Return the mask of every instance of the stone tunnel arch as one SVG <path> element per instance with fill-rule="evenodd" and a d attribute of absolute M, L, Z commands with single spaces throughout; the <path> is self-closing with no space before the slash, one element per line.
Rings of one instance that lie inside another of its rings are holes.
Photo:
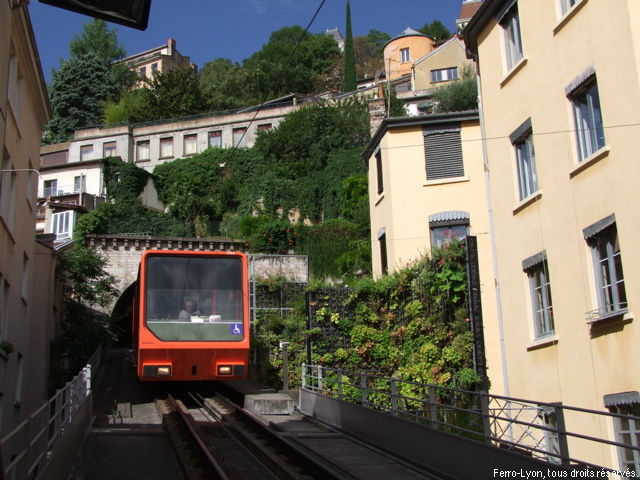
<path fill-rule="evenodd" d="M 123 347 L 128 347 L 132 346 L 132 322 L 134 299 L 136 292 L 137 281 L 132 283 L 127 287 L 123 291 L 116 301 L 111 312 L 111 323 L 118 337 L 116 344 Z"/>

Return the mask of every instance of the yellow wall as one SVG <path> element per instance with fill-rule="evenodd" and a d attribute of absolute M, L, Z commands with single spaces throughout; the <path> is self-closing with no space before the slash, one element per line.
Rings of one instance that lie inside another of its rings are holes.
<path fill-rule="evenodd" d="M 5 172 L 0 175 L 0 276 L 0 339 L 14 345 L 14 352 L 9 355 L 0 352 L 0 388 L 3 398 L 0 404 L 0 437 L 4 436 L 34 411 L 46 397 L 49 355 L 48 348 L 53 320 L 53 312 L 50 296 L 39 288 L 44 283 L 39 275 L 50 273 L 54 258 L 50 250 L 35 244 L 35 228 L 37 174 L 25 169 L 38 169 L 41 129 L 50 119 L 49 106 L 44 80 L 39 62 L 27 7 L 24 3 L 12 8 L 10 2 L 0 2 L 0 107 L 2 111 L 0 128 L 4 136 L 0 138 L 0 168 L 7 170 L 24 170 L 17 172 Z M 19 95 L 8 95 L 7 77 L 10 63 L 17 65 L 18 75 L 11 75 L 19 79 Z M 16 61 L 10 62 L 10 44 Z"/>
<path fill-rule="evenodd" d="M 635 0 L 581 0 L 564 18 L 551 3 L 543 8 L 537 0 L 518 0 L 524 59 L 510 72 L 505 72 L 503 32 L 492 18 L 477 37 L 487 151 L 495 219 L 495 238 L 499 273 L 510 395 L 604 410 L 603 395 L 640 390 L 640 370 L 638 364 L 640 293 L 640 203 L 637 198 L 640 167 L 637 156 L 638 114 L 640 108 L 639 53 L 640 8 Z M 613 213 L 616 217 L 629 313 L 601 328 L 587 324 L 585 312 L 598 308 L 592 256 L 583 236 L 584 228 Z M 590 65 L 595 67 L 607 146 L 592 160 L 578 164 L 572 109 L 564 88 Z M 521 264 L 524 259 L 545 249 L 547 253 L 556 334 L 545 344 L 535 344 L 529 285 Z M 514 149 L 508 137 L 529 116 L 532 123 L 539 191 L 529 202 L 519 202 Z M 618 462 L 608 447 L 588 452 L 590 462 Z M 593 425 L 592 435 L 606 436 L 611 427 L 603 423 Z"/>
<path fill-rule="evenodd" d="M 405 36 L 400 36 L 393 39 L 386 44 L 383 51 L 387 79 L 392 80 L 410 74 L 414 62 L 431 51 L 433 43 L 433 41 L 430 37 L 423 35 L 409 35 Z M 401 50 L 409 47 L 410 57 L 408 62 L 401 62 Z"/>
<path fill-rule="evenodd" d="M 457 67 L 458 71 L 458 78 L 461 78 L 465 65 L 469 65 L 473 68 L 473 62 L 466 57 L 464 45 L 459 39 L 453 38 L 426 56 L 416 61 L 414 65 L 414 90 L 423 90 L 440 86 L 447 83 L 448 81 L 431 83 L 431 71 L 446 68 Z"/>

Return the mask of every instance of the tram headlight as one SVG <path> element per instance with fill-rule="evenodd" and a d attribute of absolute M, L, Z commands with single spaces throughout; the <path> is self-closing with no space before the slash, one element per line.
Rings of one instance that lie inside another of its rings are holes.
<path fill-rule="evenodd" d="M 218 375 L 232 375 L 233 373 L 233 367 L 229 365 L 219 365 L 218 368 Z"/>
<path fill-rule="evenodd" d="M 150 365 L 146 364 L 148 365 L 143 365 L 143 377 L 170 377 L 172 369 L 170 365 Z"/>

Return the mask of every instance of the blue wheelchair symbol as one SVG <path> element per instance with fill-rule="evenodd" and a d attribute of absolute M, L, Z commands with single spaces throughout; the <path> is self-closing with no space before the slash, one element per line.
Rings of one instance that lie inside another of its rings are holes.
<path fill-rule="evenodd" d="M 243 333 L 243 324 L 239 323 L 235 323 L 231 325 L 231 334 L 234 335 L 242 335 Z"/>

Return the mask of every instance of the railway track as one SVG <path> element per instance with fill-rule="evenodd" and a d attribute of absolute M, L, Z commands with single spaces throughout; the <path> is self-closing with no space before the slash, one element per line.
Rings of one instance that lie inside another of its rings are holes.
<path fill-rule="evenodd" d="M 284 438 L 244 410 L 227 399 L 218 395 L 206 399 L 197 394 L 183 394 L 178 400 L 169 395 L 167 399 L 158 403 L 166 428 L 173 443 L 187 479 L 191 480 L 208 479 L 295 479 L 299 480 L 316 479 L 343 479 L 348 480 L 356 478 L 290 439 Z"/>

